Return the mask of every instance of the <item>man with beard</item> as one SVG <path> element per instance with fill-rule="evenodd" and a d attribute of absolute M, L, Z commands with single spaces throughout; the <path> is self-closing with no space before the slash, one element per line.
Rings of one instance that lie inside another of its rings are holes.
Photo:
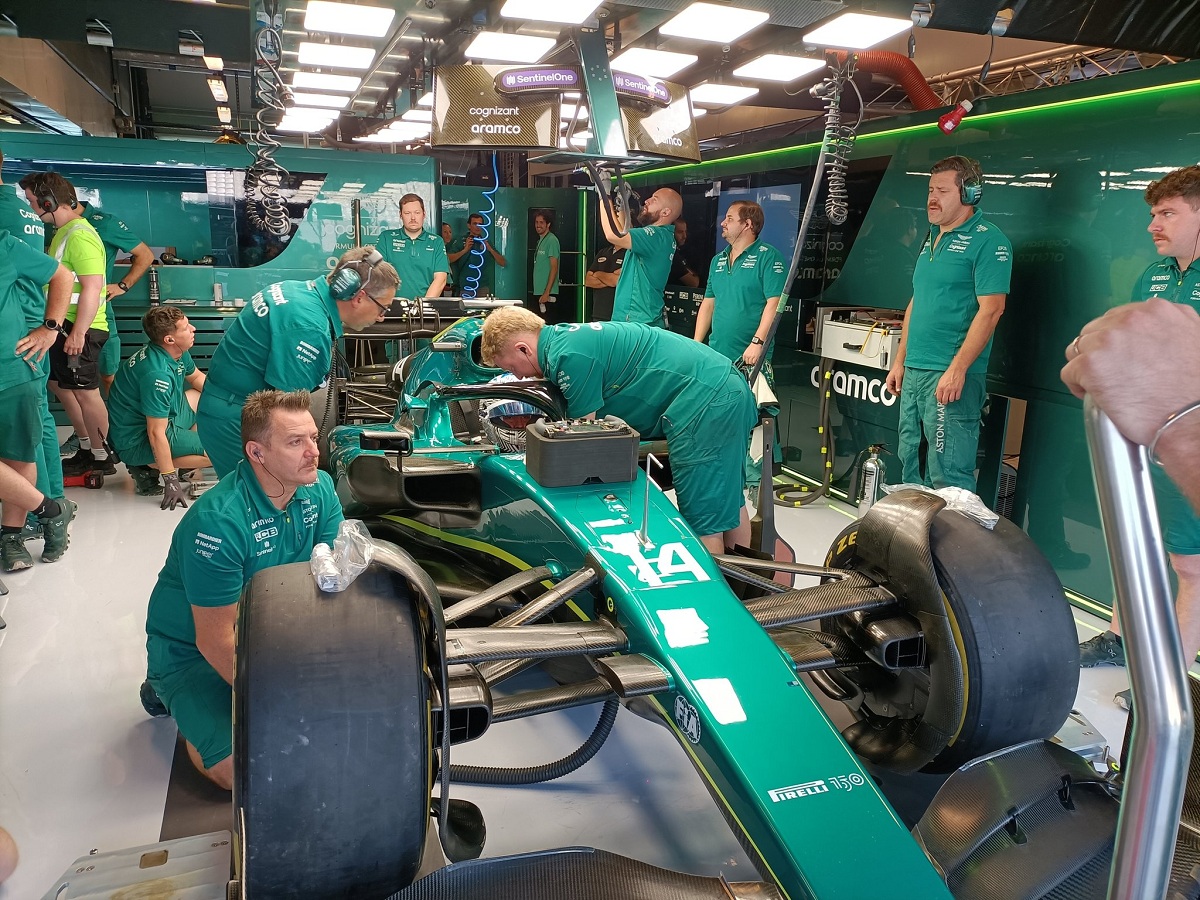
<path fill-rule="evenodd" d="M 976 209 L 983 192 L 983 176 L 978 161 L 955 155 L 933 165 L 926 199 L 930 230 L 917 261 L 913 277 L 913 294 L 905 313 L 901 341 L 886 380 L 887 389 L 901 397 L 898 453 L 905 483 L 921 483 L 937 488 L 956 486 L 974 492 L 976 488 L 975 466 L 981 413 L 986 397 L 986 371 L 995 327 L 1003 312 L 1010 282 L 1012 262 L 1011 245 L 1003 233 Z M 922 460 L 922 437 L 929 444 Z"/>
<path fill-rule="evenodd" d="M 623 236 L 615 233 L 609 216 L 602 211 L 600 219 L 606 238 L 613 247 L 627 251 L 616 289 L 612 321 L 639 323 L 664 328 L 664 292 L 676 248 L 674 223 L 682 211 L 682 198 L 674 189 L 660 188 L 646 201 L 638 218 L 639 228 L 632 228 Z M 611 198 L 602 196 L 602 202 L 607 204 L 615 219 Z"/>

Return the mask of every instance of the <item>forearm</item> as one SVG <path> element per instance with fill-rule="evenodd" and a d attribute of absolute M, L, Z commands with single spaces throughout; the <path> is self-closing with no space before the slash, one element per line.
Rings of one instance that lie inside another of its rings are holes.
<path fill-rule="evenodd" d="M 755 332 L 755 336 L 765 343 L 767 340 L 772 325 L 776 317 L 779 303 L 779 297 L 771 297 L 766 300 L 761 317 Z"/>
<path fill-rule="evenodd" d="M 206 374 L 198 369 L 187 379 L 189 388 L 202 393 L 206 380 Z"/>
<path fill-rule="evenodd" d="M 708 335 L 711 327 L 715 298 L 711 297 L 707 297 L 703 301 L 697 312 L 696 323 L 694 335 L 694 339 L 699 342 L 703 342 Z"/>
<path fill-rule="evenodd" d="M 699 284 L 699 279 L 698 275 L 690 271 L 686 271 L 684 275 L 681 276 L 680 281 L 681 284 L 688 287 L 697 287 Z"/>
<path fill-rule="evenodd" d="M 118 280 L 124 281 L 127 287 L 131 287 L 138 282 L 149 269 L 154 259 L 153 253 L 143 244 L 133 251 L 132 263 L 124 278 Z"/>
<path fill-rule="evenodd" d="M 235 638 L 233 628 L 227 634 L 198 644 L 198 649 L 205 659 L 222 678 L 232 685 L 235 671 Z"/>
<path fill-rule="evenodd" d="M 1195 465 L 1195 450 L 1200 444 L 1200 410 L 1189 414 L 1164 431 L 1155 448 L 1157 456 L 1167 474 L 1188 500 L 1195 511 L 1200 514 L 1200 470 Z"/>
<path fill-rule="evenodd" d="M 489 243 L 488 242 L 487 248 L 490 253 L 499 267 L 506 267 L 507 265 L 506 258 Z"/>
<path fill-rule="evenodd" d="M 985 309 L 981 307 L 973 319 L 963 343 L 950 363 L 950 369 L 966 372 L 976 360 L 991 339 L 1002 312 Z"/>
<path fill-rule="evenodd" d="M 903 317 L 900 337 L 893 362 L 893 367 L 903 367 L 906 356 L 908 334 L 910 317 L 912 309 L 912 301 L 910 300 Z"/>
<path fill-rule="evenodd" d="M 436 297 L 441 296 L 447 281 L 448 273 L 444 272 L 437 272 L 434 276 L 427 292 L 426 296 Z"/>
<path fill-rule="evenodd" d="M 147 435 L 155 461 L 155 465 L 161 473 L 168 473 L 176 470 L 166 433 L 166 420 L 159 420 L 161 427 L 148 426 Z"/>
<path fill-rule="evenodd" d="M 96 317 L 100 304 L 99 291 L 85 291 L 81 292 L 80 298 L 77 307 L 77 313 L 74 327 L 86 330 L 91 327 Z"/>
<path fill-rule="evenodd" d="M 74 282 L 74 278 L 70 271 L 60 264 L 59 269 L 51 279 L 46 301 L 45 318 L 52 319 L 61 324 L 70 307 Z"/>

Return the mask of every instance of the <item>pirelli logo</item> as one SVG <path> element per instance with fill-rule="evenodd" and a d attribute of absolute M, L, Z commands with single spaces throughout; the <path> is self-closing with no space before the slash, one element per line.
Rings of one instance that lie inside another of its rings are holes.
<path fill-rule="evenodd" d="M 824 780 L 817 780 L 786 787 L 769 790 L 768 794 L 772 801 L 777 803 L 809 796 L 827 793 L 830 789 Z"/>

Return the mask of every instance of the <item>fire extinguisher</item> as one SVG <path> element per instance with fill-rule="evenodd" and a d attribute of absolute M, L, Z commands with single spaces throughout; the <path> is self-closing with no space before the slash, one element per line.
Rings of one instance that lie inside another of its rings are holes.
<path fill-rule="evenodd" d="M 858 511 L 864 514 L 879 499 L 885 479 L 886 470 L 884 462 L 880 458 L 879 454 L 885 449 L 884 444 L 870 445 L 868 450 L 869 456 L 862 464 L 860 473 L 859 484 L 861 488 L 857 498 Z"/>

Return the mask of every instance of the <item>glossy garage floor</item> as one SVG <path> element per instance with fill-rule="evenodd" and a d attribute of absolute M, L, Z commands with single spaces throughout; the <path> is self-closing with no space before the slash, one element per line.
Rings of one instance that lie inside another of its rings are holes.
<path fill-rule="evenodd" d="M 157 842 L 162 832 L 176 733 L 173 721 L 147 719 L 136 696 L 145 671 L 144 626 L 146 603 L 180 513 L 159 511 L 156 499 L 136 497 L 124 468 L 100 490 L 69 489 L 80 507 L 68 553 L 61 562 L 3 577 L 10 592 L 0 603 L 7 628 L 0 632 L 0 823 L 14 835 L 22 857 L 14 876 L 0 888 L 0 900 L 34 900 L 49 891 L 69 865 L 92 850 L 109 851 Z M 758 878 L 685 756 L 666 729 L 622 709 L 612 736 L 596 758 L 569 777 L 544 785 L 522 788 L 456 787 L 454 794 L 478 803 L 488 822 L 487 856 L 570 845 L 594 846 L 695 874 L 723 874 L 732 881 Z M 598 706 L 495 725 L 481 740 L 455 749 L 455 763 L 531 765 L 556 759 L 577 747 L 593 729 Z M 779 509 L 779 528 L 805 562 L 820 563 L 831 540 L 854 516 L 844 504 L 819 502 L 813 509 Z M 1077 706 L 1115 744 L 1122 738 L 1126 715 L 1112 704 L 1111 695 L 1126 686 L 1124 669 L 1085 670 Z M 1081 636 L 1090 637 L 1104 624 L 1077 612 Z M 194 834 L 211 830 L 210 820 L 197 819 Z"/>

